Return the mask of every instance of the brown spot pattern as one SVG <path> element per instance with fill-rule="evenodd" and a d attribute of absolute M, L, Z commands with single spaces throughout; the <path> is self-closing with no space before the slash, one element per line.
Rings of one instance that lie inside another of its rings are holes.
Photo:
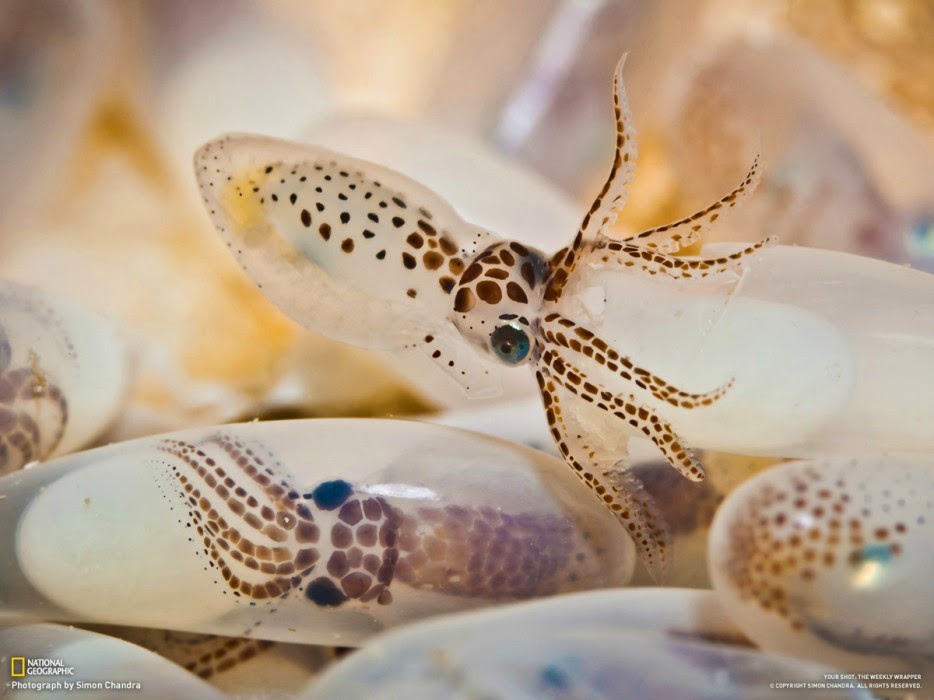
<path fill-rule="evenodd" d="M 31 355 L 31 366 L 9 369 L 14 351 L 4 331 L 0 326 L 0 474 L 10 473 L 33 461 L 45 459 L 53 452 L 62 439 L 68 420 L 68 403 L 60 388 L 49 379 L 39 365 L 39 360 L 35 355 Z"/>
<path fill-rule="evenodd" d="M 119 637 L 155 652 L 203 679 L 209 679 L 274 648 L 278 644 L 272 641 L 240 637 L 231 637 L 173 631 L 123 627 L 118 629 L 112 629 L 108 627 L 99 631 Z"/>
<path fill-rule="evenodd" d="M 689 393 L 680 390 L 648 371 L 633 364 L 629 358 L 621 355 L 591 331 L 556 313 L 551 313 L 543 319 L 541 326 L 544 339 L 552 345 L 566 348 L 583 355 L 614 372 L 623 380 L 631 383 L 639 389 L 650 392 L 654 397 L 679 408 L 690 409 L 711 405 L 725 395 L 733 385 L 733 380 L 709 393 Z"/>
<path fill-rule="evenodd" d="M 527 597 L 571 588 L 579 571 L 599 566 L 570 522 L 560 516 L 445 505 L 405 513 L 386 499 L 352 493 L 336 506 L 315 506 L 316 491 L 302 496 L 280 476 L 275 457 L 266 449 L 220 433 L 198 444 L 169 439 L 161 441 L 159 449 L 166 457 L 178 495 L 185 504 L 196 544 L 226 594 L 253 601 L 281 599 L 303 592 L 314 604 L 334 606 L 353 600 L 390 605 L 392 581 L 449 595 L 494 598 Z"/>
<path fill-rule="evenodd" d="M 606 412 L 652 439 L 672 465 L 691 480 L 702 480 L 704 471 L 674 433 L 674 428 L 631 396 L 618 394 L 589 379 L 580 363 L 600 364 L 635 389 L 682 410 L 711 406 L 731 388 L 732 382 L 706 393 L 686 393 L 629 360 L 590 331 L 557 314 L 539 315 L 541 303 L 557 303 L 585 258 L 588 266 L 611 265 L 636 272 L 697 280 L 737 268 L 752 254 L 775 241 L 769 238 L 723 258 L 694 260 L 667 255 L 701 238 L 706 227 L 754 190 L 758 174 L 758 158 L 739 186 L 708 208 L 674 223 L 646 231 L 619 242 L 602 236 L 624 202 L 636 153 L 629 107 L 622 85 L 622 60 L 614 76 L 615 156 L 607 179 L 571 243 L 545 262 L 541 254 L 513 241 L 493 243 L 471 258 L 433 219 L 429 212 L 356 172 L 363 187 L 354 194 L 342 191 L 338 198 L 352 205 L 354 196 L 363 196 L 371 210 L 365 214 L 377 232 L 366 230 L 361 248 L 372 238 L 392 240 L 393 248 L 382 240 L 375 259 L 382 261 L 400 260 L 404 269 L 435 272 L 440 292 L 453 295 L 454 323 L 464 335 L 483 342 L 505 321 L 528 329 L 541 390 L 552 431 L 566 461 L 622 521 L 649 562 L 663 563 L 667 531 L 641 483 L 605 484 L 586 465 L 598 460 L 597 449 L 590 449 L 585 435 L 569 437 L 556 400 L 560 393 Z M 362 587 L 360 576 L 335 582 L 334 590 L 351 597 Z M 353 540 L 345 524 L 337 524 L 329 532 L 336 548 Z M 454 373 L 461 369 L 435 344 L 429 353 L 437 362 Z M 314 165 L 329 184 L 334 174 L 334 162 Z M 409 298 L 415 299 L 422 288 L 416 284 L 400 286 Z M 352 239 L 342 241 L 344 252 L 354 251 Z M 323 201 L 316 201 L 317 212 L 327 217 Z M 332 186 L 321 181 L 316 192 Z M 366 541 L 373 540 L 372 530 L 366 530 Z M 401 257 L 386 256 L 387 249 Z"/>
<path fill-rule="evenodd" d="M 914 515 L 918 503 L 928 494 L 931 482 L 909 484 L 894 467 L 881 479 L 875 480 L 878 465 L 823 464 L 819 462 L 776 467 L 757 478 L 720 527 L 726 539 L 717 557 L 741 600 L 755 602 L 762 610 L 785 618 L 794 630 L 823 624 L 820 620 L 809 619 L 807 601 L 798 607 L 795 596 L 801 597 L 818 577 L 834 577 L 854 585 L 864 565 L 883 566 L 903 555 L 906 535 L 926 521 Z M 859 615 L 854 612 L 848 620 L 834 623 L 856 625 Z"/>
<path fill-rule="evenodd" d="M 616 469 L 618 458 L 605 452 L 597 445 L 591 445 L 587 433 L 570 412 L 564 413 L 562 396 L 569 399 L 574 394 L 553 379 L 546 369 L 539 369 L 536 374 L 547 419 L 554 439 L 565 461 L 578 477 L 617 518 L 633 541 L 639 554 L 654 577 L 662 578 L 667 568 L 671 537 L 665 518 L 643 486 L 632 474 Z"/>
<path fill-rule="evenodd" d="M 755 191 L 760 175 L 759 168 L 760 160 L 757 154 L 752 165 L 741 183 L 732 191 L 704 209 L 675 222 L 641 232 L 627 238 L 628 242 L 663 253 L 675 253 L 701 240 L 712 224 L 718 220 L 722 211 L 734 207 Z M 598 249 L 607 245 L 604 241 L 596 246 Z"/>

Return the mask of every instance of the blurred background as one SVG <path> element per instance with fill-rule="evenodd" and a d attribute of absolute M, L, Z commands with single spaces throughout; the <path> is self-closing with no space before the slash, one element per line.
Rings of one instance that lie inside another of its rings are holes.
<path fill-rule="evenodd" d="M 462 212 L 499 207 L 499 234 L 553 250 L 569 239 L 605 177 L 613 152 L 611 77 L 618 57 L 627 51 L 626 83 L 636 123 L 640 155 L 632 194 L 617 227 L 630 232 L 690 213 L 734 187 L 760 149 L 766 163 L 763 183 L 749 207 L 713 233 L 717 239 L 751 241 L 776 233 L 783 242 L 852 252 L 934 270 L 934 4 L 929 0 L 444 0 L 287 0 L 257 4 L 224 0 L 4 0 L 0 5 L 0 276 L 65 295 L 120 323 L 134 351 L 135 372 L 128 409 L 108 437 L 118 439 L 180 427 L 256 417 L 407 414 L 460 405 L 457 395 L 417 388 L 382 358 L 311 335 L 287 319 L 260 295 L 227 254 L 201 207 L 191 170 L 191 154 L 201 143 L 226 131 L 249 131 L 289 139 L 369 144 L 374 159 L 407 172 L 448 175 L 443 193 Z M 463 173 L 494 169 L 519 192 L 504 205 Z"/>

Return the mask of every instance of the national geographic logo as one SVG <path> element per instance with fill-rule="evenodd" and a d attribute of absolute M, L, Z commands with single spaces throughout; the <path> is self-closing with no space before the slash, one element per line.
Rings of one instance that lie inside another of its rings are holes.
<path fill-rule="evenodd" d="M 12 657 L 10 662 L 11 664 L 11 668 L 10 673 L 11 677 L 25 677 L 25 657 Z"/>
<path fill-rule="evenodd" d="M 73 676 L 75 672 L 74 666 L 67 666 L 61 658 L 42 658 L 10 657 L 10 677 L 15 678 L 21 678 L 29 676 Z"/>
<path fill-rule="evenodd" d="M 142 689 L 142 682 L 119 679 L 97 679 L 75 678 L 76 674 L 75 667 L 67 665 L 63 659 L 43 657 L 37 658 L 15 656 L 10 658 L 9 672 L 10 680 L 5 685 L 12 690 L 44 691 L 48 692 L 93 690 L 122 691 L 138 691 Z M 0 697 L 4 692 L 0 691 Z"/>

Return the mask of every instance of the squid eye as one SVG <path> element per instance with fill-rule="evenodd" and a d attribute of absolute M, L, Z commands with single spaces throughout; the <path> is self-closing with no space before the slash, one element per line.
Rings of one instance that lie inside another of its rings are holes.
<path fill-rule="evenodd" d="M 490 340 L 493 352 L 499 359 L 508 364 L 519 364 L 528 356 L 530 349 L 530 340 L 528 335 L 519 325 L 507 324 L 495 329 L 491 335 Z"/>

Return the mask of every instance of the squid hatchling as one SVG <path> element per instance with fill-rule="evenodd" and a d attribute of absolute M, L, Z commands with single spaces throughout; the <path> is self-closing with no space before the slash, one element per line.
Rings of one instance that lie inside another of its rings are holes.
<path fill-rule="evenodd" d="M 673 254 L 700 240 L 706 229 L 753 190 L 758 176 L 758 157 L 740 185 L 712 205 L 682 220 L 617 240 L 606 234 L 625 201 L 636 154 L 631 117 L 621 78 L 624 56 L 615 73 L 616 156 L 606 182 L 569 245 L 550 257 L 521 243 L 504 239 L 460 219 L 451 206 L 430 190 L 387 168 L 319 148 L 250 135 L 227 135 L 206 144 L 195 155 L 195 168 L 202 196 L 215 226 L 248 275 L 275 304 L 297 321 L 335 339 L 358 346 L 424 353 L 474 397 L 498 386 L 487 355 L 512 368 L 528 364 L 535 373 L 552 434 L 566 462 L 627 529 L 651 574 L 663 577 L 671 538 L 657 507 L 638 481 L 625 470 L 626 436 L 640 433 L 653 441 L 674 468 L 691 480 L 701 481 L 704 472 L 671 423 L 645 404 L 649 396 L 682 411 L 703 410 L 730 390 L 730 383 L 706 393 L 691 393 L 640 367 L 589 329 L 564 291 L 575 281 L 597 269 L 617 269 L 626 275 L 665 276 L 686 281 L 733 275 L 751 254 L 774 241 L 771 237 L 726 257 L 711 259 L 677 257 Z"/>

